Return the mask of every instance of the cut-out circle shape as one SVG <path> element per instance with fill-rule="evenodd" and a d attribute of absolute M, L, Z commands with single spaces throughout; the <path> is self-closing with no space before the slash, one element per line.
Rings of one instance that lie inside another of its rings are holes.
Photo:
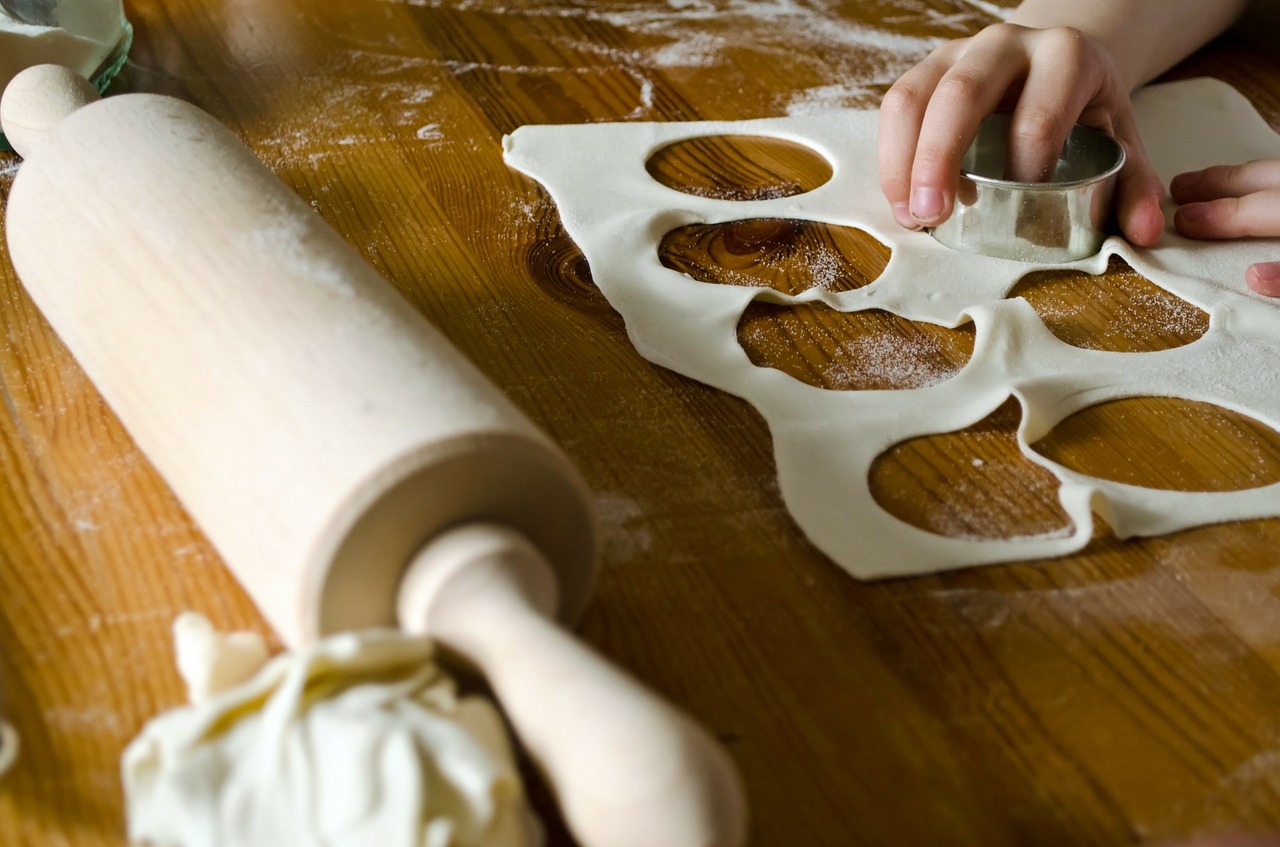
<path fill-rule="evenodd" d="M 710 135 L 676 142 L 660 148 L 646 161 L 646 169 L 653 178 L 663 185 L 683 193 L 720 200 L 743 201 L 772 200 L 807 193 L 829 181 L 833 175 L 833 168 L 828 160 L 810 147 L 777 138 L 749 135 Z"/>
<path fill-rule="evenodd" d="M 822 304 L 784 305 L 755 301 L 747 309 L 738 325 L 738 340 L 755 366 L 775 368 L 809 385 L 831 390 L 906 390 L 930 387 L 954 377 L 968 362 L 974 350 L 974 333 L 972 324 L 953 329 L 922 322 L 912 322 L 879 309 L 848 313 L 836 311 Z"/>
<path fill-rule="evenodd" d="M 1008 298 L 1022 297 L 1033 307 L 1051 333 L 1064 342 L 1078 348 L 1123 353 L 1139 353 L 1173 349 L 1193 343 L 1209 330 L 1209 316 L 1204 311 L 1145 278 L 1118 256 L 1112 256 L 1105 275 L 1093 275 L 1080 270 L 1049 270 L 1033 272 L 1023 277 L 1009 293 Z"/>
<path fill-rule="evenodd" d="M 861 229 L 802 220 L 775 218 L 757 218 L 717 224 L 694 224 L 678 228 L 664 235 L 659 247 L 661 264 L 703 282 L 754 287 L 769 287 L 793 297 L 814 288 L 835 293 L 858 289 L 875 280 L 888 264 L 890 249 Z"/>
<path fill-rule="evenodd" d="M 950 537 L 996 539 L 1048 535 L 1069 530 L 1073 524 L 1057 498 L 1058 480 L 1047 470 L 1032 463 L 1021 453 L 1015 436 L 1022 410 L 1012 398 L 978 423 L 955 432 L 922 436 L 899 443 L 877 456 L 867 477 L 873 498 L 886 512 L 913 526 L 937 535 Z"/>
<path fill-rule="evenodd" d="M 1280 433 L 1247 416 L 1209 403 L 1166 397 L 1134 397 L 1099 404 L 1080 410 L 1057 424 L 1050 433 L 1031 446 L 1037 453 L 1063 466 L 1092 477 L 1142 487 L 1185 492 L 1228 492 L 1256 488 L 1280 482 Z"/>

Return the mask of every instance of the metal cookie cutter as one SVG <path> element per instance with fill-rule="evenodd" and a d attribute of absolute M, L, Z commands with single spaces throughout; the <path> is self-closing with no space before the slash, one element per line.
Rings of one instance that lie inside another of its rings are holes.
<path fill-rule="evenodd" d="M 1115 182 L 1125 162 L 1125 150 L 1116 140 L 1101 130 L 1076 124 L 1070 132 L 1049 180 L 1037 184 L 1003 179 L 1008 158 L 1008 131 L 1012 114 L 998 112 L 985 120 L 962 162 L 959 189 L 951 217 L 931 231 L 935 239 L 953 249 L 1027 262 L 1055 264 L 1072 262 L 1096 254 L 1101 247 L 1112 211 Z"/>

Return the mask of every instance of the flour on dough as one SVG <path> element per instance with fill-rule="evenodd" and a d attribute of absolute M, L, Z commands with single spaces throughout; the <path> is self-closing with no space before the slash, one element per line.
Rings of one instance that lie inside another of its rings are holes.
<path fill-rule="evenodd" d="M 504 140 L 507 164 L 541 181 L 556 201 L 566 230 L 586 255 L 596 284 L 623 317 L 637 350 L 651 361 L 750 401 L 769 422 L 784 501 L 800 526 L 817 546 L 856 577 L 871 578 L 1066 554 L 1084 548 L 1093 533 L 1093 509 L 1101 513 L 1120 537 L 1162 534 L 1202 524 L 1280 515 L 1280 484 L 1227 493 L 1161 491 L 1088 477 L 1033 453 L 1028 446 L 1076 411 L 1110 400 L 1142 396 L 1171 396 L 1216 404 L 1280 428 L 1280 304 L 1250 293 L 1242 280 L 1249 263 L 1280 258 L 1280 239 L 1214 243 L 1188 241 L 1170 230 L 1157 248 L 1144 251 L 1112 237 L 1097 256 L 1063 267 L 1101 274 L 1113 254 L 1121 257 L 1142 275 L 1210 314 L 1210 329 L 1199 341 L 1176 349 L 1135 354 L 1078 349 L 1054 338 L 1024 299 L 1003 299 L 1017 280 L 1039 266 L 957 252 L 896 225 L 877 185 L 874 111 L 848 111 L 742 122 L 602 124 L 522 127 Z M 989 540 L 938 536 L 898 520 L 875 503 L 868 486 L 869 469 L 879 453 L 910 438 L 960 430 L 983 419 L 1012 395 L 1024 409 L 1017 439 L 1026 458 L 1051 471 L 1060 482 L 1058 496 L 1073 524 L 1068 531 L 1040 536 Z M 973 359 L 953 378 L 925 388 L 893 391 L 827 391 L 751 363 L 735 336 L 740 317 L 755 298 L 781 303 L 819 302 L 845 312 L 874 309 L 950 327 L 972 320 L 977 334 Z M 837 294 L 815 288 L 793 297 L 772 290 L 700 283 L 660 264 L 658 245 L 663 235 L 682 225 L 721 223 L 756 217 L 804 219 L 863 229 L 893 249 L 890 263 L 875 283 Z M 1133 100 L 1149 153 L 1165 183 L 1179 171 L 1280 155 L 1280 140 L 1240 94 L 1219 81 L 1193 80 L 1144 89 Z M 657 150 L 676 141 L 711 135 L 769 136 L 809 146 L 829 158 L 836 172 L 829 182 L 806 194 L 780 199 L 740 202 L 692 196 L 661 185 L 646 173 L 645 162 Z"/>
<path fill-rule="evenodd" d="M 453 683 L 435 664 L 431 642 L 387 630 L 334 635 L 307 650 L 274 657 L 245 682 L 217 692 L 206 685 L 207 700 L 166 713 L 150 722 L 124 752 L 123 771 L 130 842 L 159 847 L 531 847 L 542 844 L 541 830 L 528 808 L 501 720 L 486 699 L 456 696 Z M 251 639 L 211 639 L 208 623 L 186 618 L 177 631 L 186 640 L 188 673 L 199 654 L 221 667 L 246 669 L 252 660 Z M 239 658 L 218 660 L 217 645 L 238 644 Z M 212 680 L 206 671 L 194 678 Z"/>

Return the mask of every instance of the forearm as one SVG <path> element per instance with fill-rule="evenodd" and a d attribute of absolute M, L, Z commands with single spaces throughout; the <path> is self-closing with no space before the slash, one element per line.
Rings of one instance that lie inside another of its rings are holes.
<path fill-rule="evenodd" d="M 1223 31 L 1244 11 L 1251 0 L 1075 0 L 1069 3 L 1059 0 L 1024 0 L 1010 19 L 1012 23 L 1038 28 L 1069 26 L 1080 30 L 1098 41 L 1111 56 L 1123 80 L 1132 89 L 1150 80 Z"/>

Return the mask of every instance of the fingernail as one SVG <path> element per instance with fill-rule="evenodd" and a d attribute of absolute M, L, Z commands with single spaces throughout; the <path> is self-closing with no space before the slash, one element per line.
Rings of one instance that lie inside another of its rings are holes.
<path fill-rule="evenodd" d="M 1262 279 L 1269 281 L 1280 281 L 1280 263 L 1256 263 L 1253 267 L 1257 276 Z"/>
<path fill-rule="evenodd" d="M 892 206 L 893 213 L 896 220 L 900 225 L 908 229 L 917 230 L 921 228 L 919 222 L 912 217 L 909 207 L 907 203 L 897 203 Z"/>
<path fill-rule="evenodd" d="M 1253 264 L 1248 270 L 1247 277 L 1251 288 L 1264 295 L 1273 297 L 1280 296 L 1280 261 Z"/>
<path fill-rule="evenodd" d="M 929 224 L 934 222 L 941 216 L 944 206 L 944 199 L 942 193 L 932 188 L 919 188 L 914 190 L 911 197 L 910 212 L 912 217 L 921 224 Z"/>

